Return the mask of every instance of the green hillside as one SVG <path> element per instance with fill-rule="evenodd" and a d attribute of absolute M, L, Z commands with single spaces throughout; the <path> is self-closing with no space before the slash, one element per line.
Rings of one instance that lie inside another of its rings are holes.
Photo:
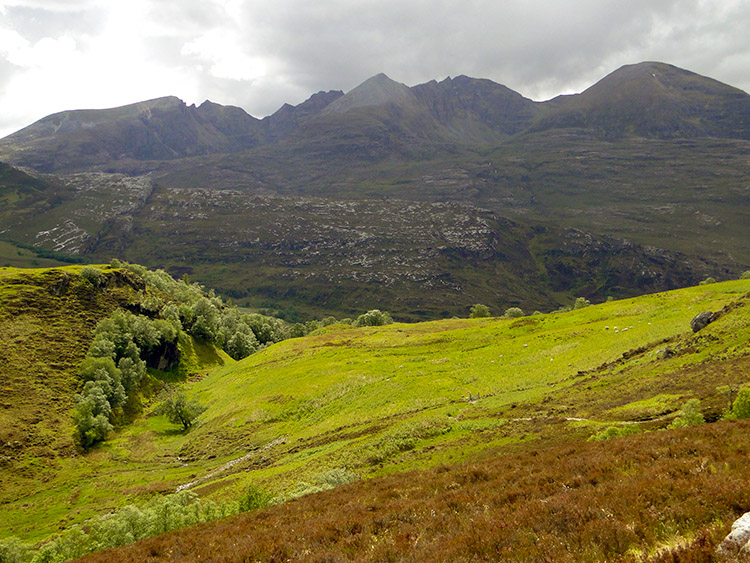
<path fill-rule="evenodd" d="M 49 501 L 61 492 L 54 488 L 62 481 L 73 487 L 78 474 L 85 474 L 96 453 L 86 455 L 73 440 L 73 410 L 75 395 L 80 389 L 78 370 L 93 339 L 93 331 L 97 323 L 119 309 L 138 308 L 141 301 L 154 292 L 147 289 L 143 279 L 127 270 L 103 267 L 97 286 L 80 276 L 83 266 L 64 266 L 45 269 L 0 268 L 0 332 L 3 344 L 0 348 L 0 469 L 0 504 L 4 505 L 3 526 L 23 523 L 24 531 L 34 537 L 43 537 L 70 517 L 65 503 Z M 181 361 L 170 373 L 152 371 L 152 378 L 169 378 L 231 360 L 212 346 L 196 342 L 184 335 L 180 340 Z M 128 404 L 121 415 L 123 422 L 143 412 L 139 400 L 149 401 L 147 389 L 142 396 Z M 95 501 L 85 505 L 84 513 L 91 514 L 99 510 Z M 13 509 L 7 509 L 6 502 L 24 499 Z M 111 490 L 103 489 L 98 494 L 111 495 Z M 34 512 L 35 508 L 42 511 L 41 515 Z"/>
<path fill-rule="evenodd" d="M 190 397 L 208 407 L 188 433 L 145 408 L 142 415 L 86 454 L 70 451 L 51 456 L 33 447 L 18 455 L 4 436 L 1 536 L 36 542 L 95 515 L 175 491 L 179 487 L 218 502 L 235 500 L 253 483 L 282 500 L 325 487 L 326 476 L 337 470 L 347 481 L 503 455 L 520 455 L 565 443 L 578 444 L 610 426 L 648 430 L 666 426 L 688 399 L 699 398 L 706 420 L 717 420 L 729 402 L 723 386 L 739 387 L 750 379 L 748 344 L 750 333 L 750 279 L 694 287 L 560 313 L 514 318 L 462 319 L 366 328 L 332 325 L 306 337 L 282 341 L 238 362 L 227 361 L 223 367 L 198 370 L 184 385 Z M 24 350 L 60 319 L 33 320 L 36 308 L 29 309 L 23 336 L 9 339 L 2 367 L 16 363 L 16 390 L 40 378 L 25 366 Z M 21 435 L 43 432 L 18 414 L 32 397 L 17 391 L 4 397 L 3 431 Z M 12 304 L 51 295 L 44 286 L 5 280 L 2 321 L 13 327 Z M 71 391 L 66 402 L 57 400 L 54 420 L 43 407 L 34 414 L 48 433 L 56 423 L 58 440 L 67 440 Z M 62 367 L 49 362 L 36 370 L 69 377 L 94 319 L 80 326 L 75 351 Z M 689 323 L 696 314 L 708 310 L 725 312 L 714 322 L 694 335 Z M 69 345 L 67 325 L 63 326 L 55 350 Z M 61 275 L 57 269 L 34 273 L 35 279 Z M 7 271 L 4 275 L 23 281 L 23 272 Z M 57 307 L 63 317 L 82 316 Z"/>

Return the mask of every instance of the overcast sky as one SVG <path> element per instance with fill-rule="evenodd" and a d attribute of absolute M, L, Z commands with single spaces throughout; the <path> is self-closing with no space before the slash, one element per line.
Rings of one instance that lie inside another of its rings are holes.
<path fill-rule="evenodd" d="M 176 95 L 189 104 L 209 99 L 220 104 L 239 106 L 258 118 L 274 112 L 284 103 L 298 104 L 319 90 L 349 90 L 379 71 L 408 86 L 462 74 L 497 81 L 537 101 L 563 93 L 579 92 L 622 65 L 648 60 L 667 62 L 750 91 L 750 0 L 179 0 L 0 0 L 0 138 L 52 113 L 68 109 L 113 107 L 166 95 Z"/>

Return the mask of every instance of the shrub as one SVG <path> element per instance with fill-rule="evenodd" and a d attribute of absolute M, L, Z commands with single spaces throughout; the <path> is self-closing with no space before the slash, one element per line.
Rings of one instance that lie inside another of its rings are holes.
<path fill-rule="evenodd" d="M 236 503 L 224 503 L 217 505 L 209 500 L 200 500 L 194 492 L 183 491 L 178 493 L 155 499 L 143 507 L 128 505 L 111 513 L 96 517 L 88 521 L 85 527 L 75 526 L 66 530 L 63 534 L 44 544 L 35 554 L 32 563 L 42 562 L 47 563 L 60 562 L 78 558 L 95 551 L 126 545 L 145 538 L 237 513 Z M 8 543 L 14 550 L 17 542 L 6 540 L 0 543 L 0 563 L 25 561 L 29 558 L 22 559 L 4 558 L 3 545 Z"/>
<path fill-rule="evenodd" d="M 589 300 L 588 300 L 584 297 L 578 297 L 575 301 L 573 307 L 574 310 L 585 308 L 591 304 Z"/>
<path fill-rule="evenodd" d="M 316 475 L 313 480 L 313 483 L 304 482 L 299 482 L 291 494 L 292 497 L 299 497 L 335 488 L 339 486 L 353 482 L 359 479 L 357 475 L 342 468 L 337 468 Z"/>
<path fill-rule="evenodd" d="M 273 495 L 251 484 L 239 501 L 239 512 L 245 512 L 258 509 L 268 505 L 273 501 Z"/>
<path fill-rule="evenodd" d="M 336 468 L 325 472 L 315 475 L 315 483 L 329 488 L 333 488 L 359 480 L 357 475 L 342 468 Z"/>
<path fill-rule="evenodd" d="M 26 560 L 26 554 L 29 548 L 23 544 L 15 537 L 11 537 L 0 540 L 0 563 L 21 563 Z"/>
<path fill-rule="evenodd" d="M 745 271 L 741 274 L 739 279 L 750 279 L 750 270 L 746 270 L 748 271 Z"/>
<path fill-rule="evenodd" d="M 706 279 L 700 282 L 699 281 L 699 285 L 706 285 L 716 283 L 717 280 L 715 278 L 711 277 L 707 277 Z"/>
<path fill-rule="evenodd" d="M 606 428 L 589 437 L 588 441 L 602 441 L 625 436 L 636 434 L 641 432 L 642 430 L 637 424 L 629 424 L 620 427 L 612 426 Z"/>
<path fill-rule="evenodd" d="M 525 316 L 523 310 L 518 307 L 512 307 L 505 310 L 504 316 L 510 318 L 515 318 L 521 317 Z"/>
<path fill-rule="evenodd" d="M 741 388 L 739 391 L 733 403 L 731 413 L 733 418 L 743 419 L 746 418 L 750 418 L 750 388 Z"/>
<path fill-rule="evenodd" d="M 705 423 L 705 420 L 700 408 L 700 401 L 697 399 L 689 399 L 683 406 L 679 414 L 668 427 L 669 429 L 681 428 L 699 425 Z"/>
<path fill-rule="evenodd" d="M 94 286 L 98 286 L 101 276 L 101 272 L 98 268 L 87 266 L 82 268 L 80 272 L 80 276 Z"/>
<path fill-rule="evenodd" d="M 485 305 L 481 304 L 474 304 L 470 309 L 470 313 L 469 318 L 485 318 L 490 316 L 490 312 L 489 308 Z"/>

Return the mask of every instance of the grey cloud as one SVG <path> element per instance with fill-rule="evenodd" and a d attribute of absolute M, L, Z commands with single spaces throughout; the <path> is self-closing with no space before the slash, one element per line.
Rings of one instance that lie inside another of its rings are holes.
<path fill-rule="evenodd" d="M 8 24 L 26 39 L 33 43 L 45 37 L 56 37 L 64 35 L 76 35 L 88 33 L 101 26 L 103 19 L 103 11 L 98 9 L 81 10 L 72 8 L 64 9 L 60 6 L 54 12 L 47 8 L 31 6 L 10 6 L 6 11 L 4 18 Z"/>
<path fill-rule="evenodd" d="M 395 79 L 411 85 L 432 79 L 463 74 L 493 79 L 532 97 L 550 97 L 564 90 L 580 90 L 623 64 L 655 59 L 685 65 L 693 71 L 708 73 L 716 64 L 694 69 L 690 65 L 704 57 L 698 53 L 695 57 L 677 56 L 687 50 L 684 44 L 667 49 L 670 40 L 659 35 L 665 24 L 691 30 L 695 20 L 710 20 L 709 13 L 699 14 L 699 2 L 674 0 L 655 3 L 649 0 L 617 1 L 585 0 L 564 3 L 538 0 L 533 2 L 430 2 L 424 1 L 342 2 L 320 0 L 310 4 L 284 0 L 262 9 L 256 4 L 246 4 L 241 25 L 248 30 L 247 50 L 281 59 L 280 73 L 291 90 L 350 89 L 377 72 L 385 72 Z M 257 93 L 243 92 L 248 104 L 268 110 L 271 93 L 256 82 Z M 733 49 L 750 47 L 744 33 L 736 33 L 726 39 Z M 720 20 L 712 24 L 720 29 L 739 27 Z M 693 39 L 688 35 L 681 40 L 687 43 Z"/>
<path fill-rule="evenodd" d="M 535 99 L 548 98 L 562 92 L 581 91 L 621 65 L 659 59 L 750 91 L 750 78 L 746 71 L 750 62 L 750 4 L 717 0 L 570 0 L 566 3 L 555 0 L 329 0 L 247 0 L 236 5 L 208 0 L 151 0 L 144 18 L 162 31 L 146 39 L 148 55 L 166 67 L 180 69 L 199 98 L 240 106 L 259 118 L 273 112 L 284 103 L 298 103 L 319 90 L 339 89 L 347 91 L 379 71 L 409 85 L 460 74 L 494 80 Z M 260 57 L 270 62 L 268 74 L 251 80 L 216 79 L 209 64 L 184 46 L 210 30 L 228 30 L 241 39 L 237 48 L 249 57 Z M 62 29 L 96 28 L 104 3 L 44 0 L 16 1 L 11 9 L 24 29 L 31 30 L 34 17 L 39 23 L 37 34 L 56 34 Z M 76 26 L 70 13 L 77 12 L 84 23 Z M 174 95 L 185 97 L 176 83 Z"/>

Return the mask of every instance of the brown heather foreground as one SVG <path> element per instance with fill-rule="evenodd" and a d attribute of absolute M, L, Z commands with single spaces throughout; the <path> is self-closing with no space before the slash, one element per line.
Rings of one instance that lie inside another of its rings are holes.
<path fill-rule="evenodd" d="M 737 517 L 750 509 L 750 421 L 712 423 L 680 430 L 658 431 L 601 442 L 548 442 L 494 457 L 488 452 L 477 462 L 391 475 L 355 483 L 257 511 L 155 537 L 121 548 L 92 554 L 82 562 L 149 561 L 535 561 L 557 562 L 616 561 L 693 562 L 715 561 L 715 549 Z"/>

